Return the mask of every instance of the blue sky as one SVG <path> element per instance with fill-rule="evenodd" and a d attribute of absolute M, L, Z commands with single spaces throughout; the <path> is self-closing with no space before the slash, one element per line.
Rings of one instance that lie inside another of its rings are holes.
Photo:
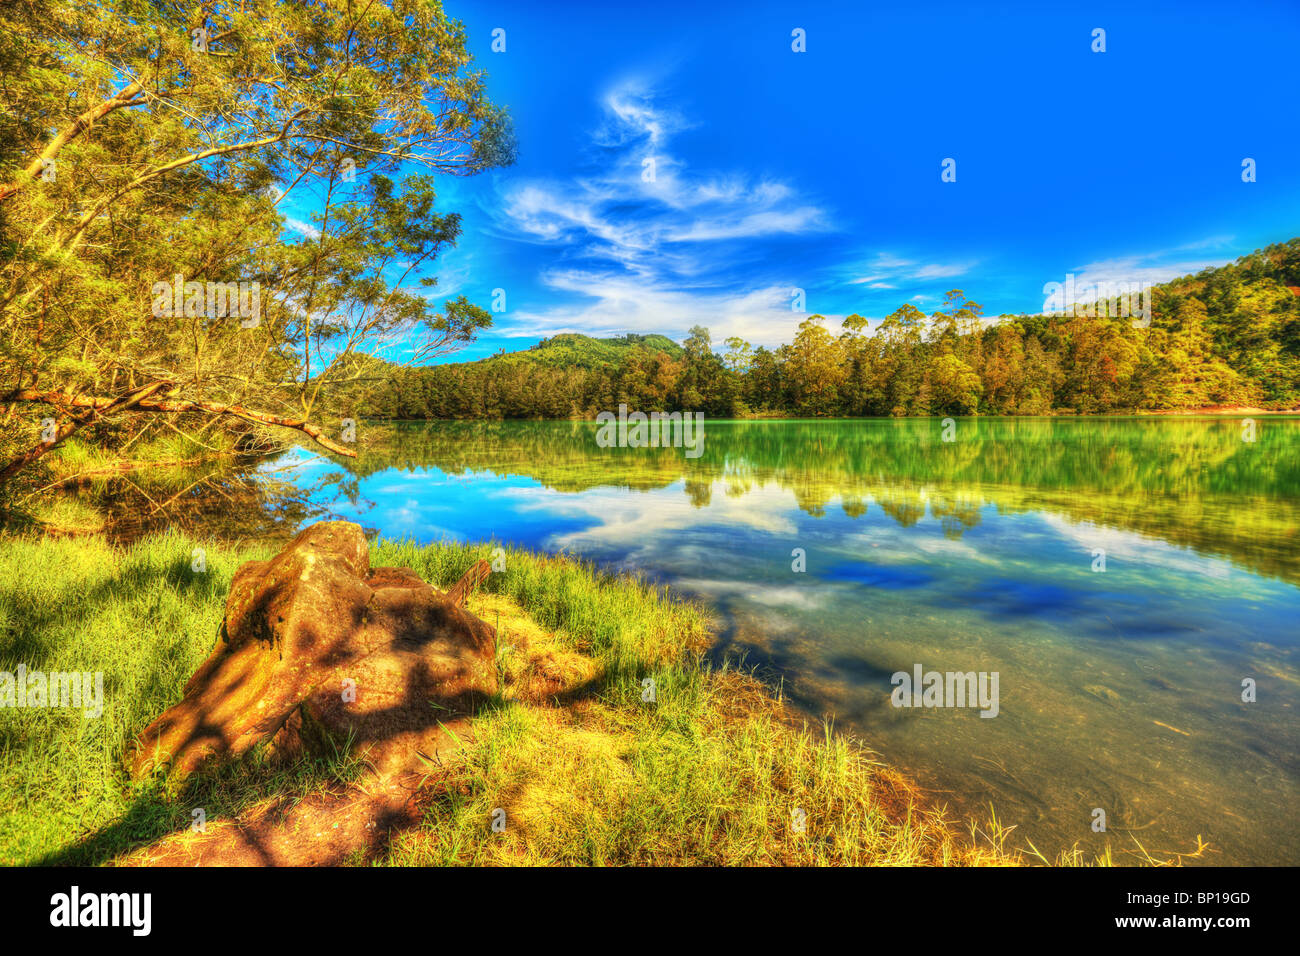
<path fill-rule="evenodd" d="M 521 153 L 516 167 L 473 178 L 443 181 L 439 201 L 464 215 L 464 238 L 439 264 L 439 297 L 463 293 L 488 308 L 495 288 L 506 290 L 506 308 L 490 333 L 456 359 L 521 348 L 556 332 L 659 332 L 680 339 L 694 323 L 710 327 L 715 345 L 731 334 L 771 346 L 790 339 L 804 315 L 791 311 L 792 289 L 805 289 L 807 309 L 837 320 L 852 311 L 877 320 L 907 301 L 933 312 L 947 289 L 961 287 L 991 314 L 1041 310 L 1044 284 L 1066 278 L 1162 281 L 1300 234 L 1300 121 L 1295 114 L 1300 2 L 1132 4 L 762 3 L 554 3 L 446 0 L 447 12 L 465 22 L 477 63 L 488 71 L 490 94 L 515 116 Z M 941 182 L 943 159 L 956 159 L 957 182 Z M 1242 183 L 1242 160 L 1257 162 L 1257 182 Z M 1106 53 L 1091 52 L 1094 28 L 1106 30 Z M 806 31 L 806 53 L 791 51 L 793 29 Z M 491 52 L 495 28 L 505 29 L 506 52 Z M 643 181 L 644 160 L 654 157 L 654 182 Z"/>

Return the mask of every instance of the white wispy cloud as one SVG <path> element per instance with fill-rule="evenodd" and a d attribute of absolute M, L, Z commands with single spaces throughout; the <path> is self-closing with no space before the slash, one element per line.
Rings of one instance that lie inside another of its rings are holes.
<path fill-rule="evenodd" d="M 319 228 L 309 223 L 293 217 L 285 217 L 285 224 L 291 229 L 311 239 L 316 239 L 320 237 L 320 232 Z"/>
<path fill-rule="evenodd" d="M 629 496 L 621 488 L 595 488 L 578 497 L 545 488 L 515 487 L 500 490 L 519 510 L 544 509 L 589 519 L 584 528 L 553 534 L 546 545 L 557 549 L 585 552 L 598 550 L 601 545 L 625 547 L 628 542 L 640 542 L 640 549 L 647 551 L 674 550 L 689 544 L 680 532 L 699 526 L 700 512 L 685 495 L 681 483 Z M 709 526 L 742 529 L 784 537 L 795 534 L 798 503 L 793 493 L 772 483 L 755 487 L 742 497 L 727 496 L 725 480 L 712 482 L 712 500 L 708 515 Z M 633 561 L 638 551 L 631 551 Z"/>
<path fill-rule="evenodd" d="M 546 288 L 575 295 L 578 303 L 514 312 L 499 327 L 502 335 L 526 338 L 572 330 L 599 335 L 630 330 L 680 335 L 693 324 L 707 324 L 718 341 L 734 333 L 755 343 L 773 345 L 787 340 L 801 317 L 790 310 L 792 291 L 775 263 L 767 277 L 742 283 L 735 279 L 736 252 L 755 240 L 806 235 L 831 230 L 830 215 L 813 200 L 779 179 L 725 170 L 698 172 L 673 151 L 673 137 L 693 125 L 685 116 L 660 104 L 652 84 L 642 77 L 621 81 L 601 98 L 605 118 L 591 136 L 600 167 L 575 179 L 534 179 L 506 186 L 496 213 L 496 231 L 507 238 L 557 247 L 561 261 L 538 277 Z"/>
<path fill-rule="evenodd" d="M 1090 553 L 1099 548 L 1104 551 L 1108 559 L 1120 560 L 1134 564 L 1161 568 L 1181 574 L 1194 573 L 1210 578 L 1226 579 L 1232 576 L 1232 564 L 1224 559 L 1200 556 L 1191 548 L 1175 545 L 1141 533 L 1102 526 L 1089 521 L 1078 521 L 1044 512 L 1037 518 L 1061 538 Z M 1238 574 L 1233 587 L 1244 587 L 1245 583 Z"/>
<path fill-rule="evenodd" d="M 623 276 L 577 270 L 554 270 L 543 275 L 543 283 L 553 290 L 581 295 L 587 300 L 582 304 L 516 312 L 500 330 L 501 335 L 526 339 L 575 331 L 595 335 L 617 335 L 632 329 L 642 332 L 674 335 L 696 323 L 708 326 L 715 344 L 731 336 L 739 336 L 755 344 L 773 345 L 790 341 L 798 325 L 807 315 L 790 311 L 791 289 L 783 285 L 743 291 L 670 288 L 644 282 L 638 276 Z"/>
<path fill-rule="evenodd" d="M 868 273 L 848 280 L 850 284 L 866 284 L 870 288 L 896 288 L 900 284 L 921 283 L 936 279 L 953 277 L 965 274 L 975 265 L 975 261 L 940 263 L 921 263 L 915 260 L 903 258 L 888 252 L 879 252 L 863 266 L 850 266 L 850 270 L 855 272 L 865 268 Z"/>
<path fill-rule="evenodd" d="M 1160 283 L 1224 263 L 1225 259 L 1192 259 L 1164 262 L 1158 262 L 1149 256 L 1124 256 L 1085 264 L 1070 270 L 1075 276 L 1076 284 L 1089 285 L 1141 282 Z"/>
<path fill-rule="evenodd" d="M 951 264 L 934 264 L 923 266 L 911 274 L 911 278 L 920 280 L 936 278 L 946 278 L 961 275 L 969 271 L 973 263 L 953 263 Z"/>
<path fill-rule="evenodd" d="M 1042 293 L 1047 297 L 1049 284 L 1054 282 L 1063 286 L 1044 302 L 1043 309 L 1068 309 L 1077 302 L 1087 304 L 1106 294 L 1106 289 L 1136 288 L 1138 284 L 1155 285 L 1211 267 L 1221 266 L 1232 259 L 1226 254 L 1211 258 L 1189 258 L 1185 253 L 1211 249 L 1224 249 L 1232 240 L 1232 236 L 1214 236 L 1168 249 L 1113 257 L 1068 268 L 1059 276 L 1044 278 Z M 1066 283 L 1067 275 L 1073 275 L 1075 294 L 1071 295 Z"/>

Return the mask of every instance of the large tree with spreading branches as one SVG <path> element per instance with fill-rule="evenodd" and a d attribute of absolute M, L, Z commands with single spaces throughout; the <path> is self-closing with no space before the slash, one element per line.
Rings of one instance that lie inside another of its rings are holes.
<path fill-rule="evenodd" d="M 434 210 L 437 176 L 471 174 L 514 161 L 509 117 L 486 97 L 484 75 L 472 68 L 463 28 L 433 0 L 252 0 L 187 3 L 156 0 L 13 0 L 0 9 L 0 395 L 9 440 L 0 480 L 14 475 L 64 439 L 92 423 L 151 414 L 236 419 L 295 429 L 339 455 L 355 454 L 339 437 L 340 396 L 368 370 L 362 356 L 399 343 L 414 360 L 459 348 L 490 322 L 490 314 L 461 297 L 434 305 L 433 262 L 460 234 L 459 216 Z"/>

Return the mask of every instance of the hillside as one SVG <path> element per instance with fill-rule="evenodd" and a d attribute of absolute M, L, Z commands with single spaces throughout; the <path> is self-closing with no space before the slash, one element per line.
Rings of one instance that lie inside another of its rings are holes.
<path fill-rule="evenodd" d="M 663 353 L 672 358 L 678 358 L 684 353 L 681 346 L 665 336 L 657 334 L 631 334 L 608 338 L 596 338 L 574 333 L 564 333 L 540 341 L 529 349 L 502 353 L 471 363 L 455 363 L 466 365 L 517 362 L 553 368 L 572 367 L 590 369 L 621 364 L 635 348 L 640 348 L 652 353 Z"/>
<path fill-rule="evenodd" d="M 540 341 L 528 348 L 510 352 L 503 351 L 474 361 L 442 363 L 436 366 L 409 367 L 366 353 L 353 354 L 331 372 L 331 379 L 345 381 L 353 378 L 365 382 L 406 378 L 411 374 L 432 374 L 435 368 L 453 374 L 470 374 L 503 373 L 510 367 L 596 370 L 621 366 L 635 350 L 648 355 L 662 355 L 671 359 L 680 359 L 684 352 L 682 346 L 663 335 L 632 333 L 617 337 L 597 338 L 575 333 L 563 333 Z"/>
<path fill-rule="evenodd" d="M 1300 237 L 1256 251 L 1230 264 L 1171 281 L 1160 288 L 1157 299 L 1167 316 L 1177 316 L 1185 303 L 1198 302 L 1204 306 L 1205 328 L 1213 339 L 1213 352 L 1243 377 L 1260 383 L 1263 403 L 1293 405 L 1300 401 Z"/>
<path fill-rule="evenodd" d="M 557 335 L 529 349 L 472 362 L 396 371 L 392 386 L 375 390 L 362 413 L 385 418 L 479 419 L 588 417 L 624 402 L 643 410 L 692 408 L 714 417 L 779 416 L 1046 415 L 1188 410 L 1213 406 L 1292 408 L 1300 404 L 1300 238 L 1155 287 L 1150 328 L 1135 328 L 1129 319 L 1087 314 L 1003 315 L 993 323 L 962 290 L 951 290 L 943 306 L 927 317 L 909 302 L 873 327 L 854 314 L 837 325 L 816 314 L 802 321 L 791 343 L 772 350 L 728 339 L 726 360 L 711 350 L 707 335 L 684 348 L 659 334 L 600 339 L 574 334 Z"/>

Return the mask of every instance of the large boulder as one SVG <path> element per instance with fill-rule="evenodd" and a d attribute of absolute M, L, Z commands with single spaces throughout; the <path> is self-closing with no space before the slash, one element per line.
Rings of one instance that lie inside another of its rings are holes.
<path fill-rule="evenodd" d="M 325 752 L 346 741 L 379 772 L 411 763 L 425 741 L 450 719 L 471 713 L 496 691 L 495 644 L 491 627 L 459 606 L 458 600 L 429 586 L 408 568 L 370 568 L 367 544 L 359 524 L 338 521 L 318 523 L 299 533 L 274 559 L 242 565 L 233 577 L 218 645 L 186 684 L 183 699 L 148 725 L 127 760 L 132 773 L 139 777 L 164 764 L 175 774 L 188 773 L 209 757 L 236 757 L 267 740 L 278 753 Z"/>

